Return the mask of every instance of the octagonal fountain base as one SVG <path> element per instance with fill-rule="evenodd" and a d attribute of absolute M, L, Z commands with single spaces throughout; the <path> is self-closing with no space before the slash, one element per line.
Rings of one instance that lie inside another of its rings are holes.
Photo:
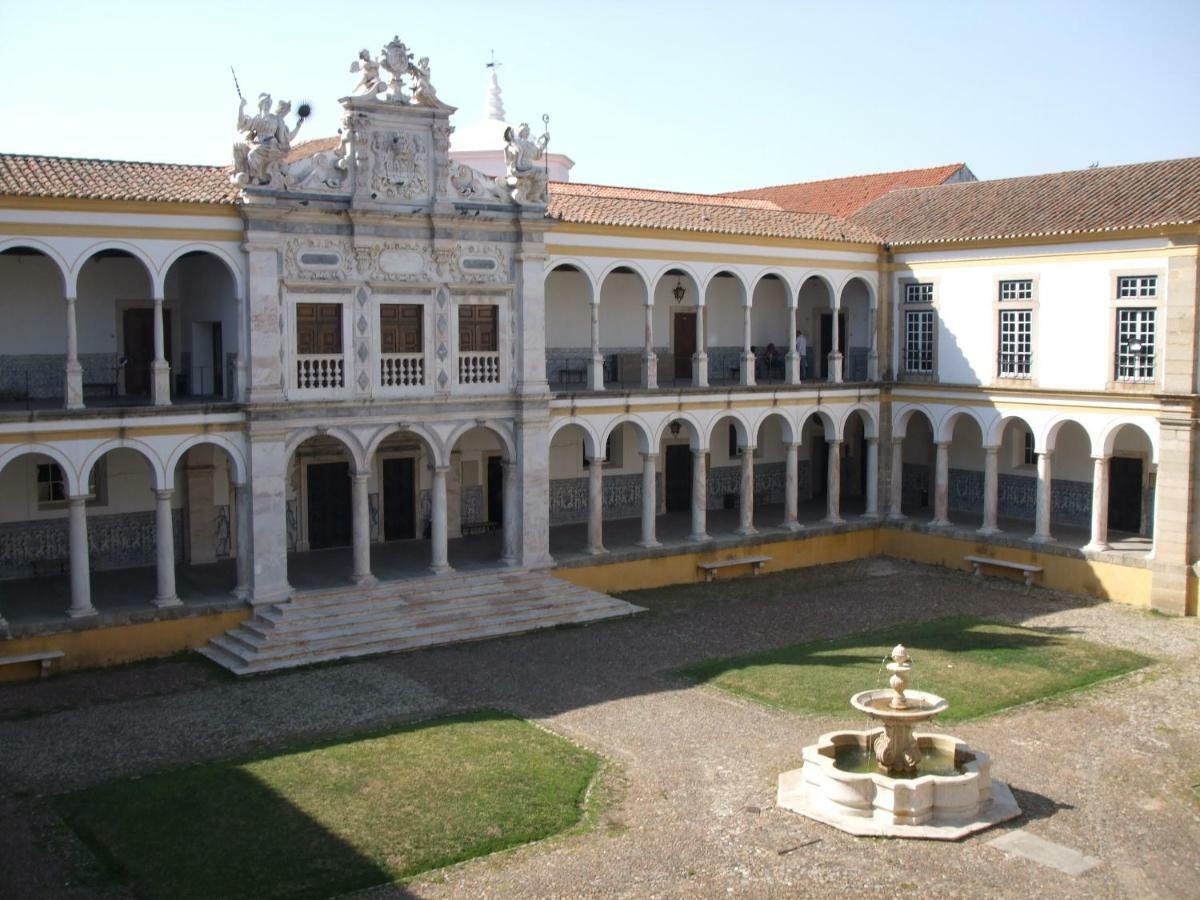
<path fill-rule="evenodd" d="M 1021 812 L 1008 785 L 990 778 L 990 760 L 986 754 L 971 750 L 962 740 L 944 734 L 920 733 L 913 735 L 924 759 L 920 768 L 909 777 L 893 777 L 874 770 L 873 747 L 885 730 L 879 728 L 866 731 L 842 731 L 823 734 L 816 744 L 803 748 L 803 767 L 779 775 L 776 805 L 855 835 L 864 836 L 956 840 L 1018 816 Z"/>

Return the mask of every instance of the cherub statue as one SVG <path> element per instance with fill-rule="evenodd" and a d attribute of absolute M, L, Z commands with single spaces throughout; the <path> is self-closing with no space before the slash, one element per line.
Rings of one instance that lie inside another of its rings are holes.
<path fill-rule="evenodd" d="M 383 93 L 387 86 L 380 74 L 380 62 L 372 59 L 367 49 L 362 49 L 359 53 L 357 59 L 351 64 L 350 73 L 362 73 L 359 82 L 352 91 L 352 95 L 359 96 L 376 96 Z"/>
<path fill-rule="evenodd" d="M 388 84 L 387 99 L 404 104 L 409 104 L 409 98 L 404 92 L 402 78 L 409 74 L 412 67 L 412 55 L 397 35 L 383 48 L 379 64 L 390 76 Z"/>
<path fill-rule="evenodd" d="M 421 57 L 418 62 L 409 67 L 409 75 L 415 80 L 415 85 L 412 95 L 412 99 L 416 104 L 436 109 L 445 109 L 449 106 L 438 99 L 435 88 L 431 85 L 430 61 L 428 57 Z"/>
<path fill-rule="evenodd" d="M 289 130 L 284 118 L 290 110 L 290 103 L 281 100 L 275 112 L 271 112 L 272 97 L 264 92 L 258 99 L 258 113 L 248 116 L 245 112 L 246 99 L 241 98 L 236 126 L 243 139 L 233 145 L 234 171 L 230 181 L 235 185 L 282 186 L 285 158 L 304 118 L 298 122 L 294 129 Z"/>
<path fill-rule="evenodd" d="M 549 141 L 549 133 L 545 133 L 535 141 L 530 139 L 530 126 L 523 122 L 515 132 L 511 127 L 505 129 L 504 136 L 506 143 L 505 152 L 506 174 L 497 180 L 501 187 L 515 203 L 521 205 L 546 203 L 548 194 L 548 177 L 544 169 L 537 167 L 536 162 L 541 159 Z"/>

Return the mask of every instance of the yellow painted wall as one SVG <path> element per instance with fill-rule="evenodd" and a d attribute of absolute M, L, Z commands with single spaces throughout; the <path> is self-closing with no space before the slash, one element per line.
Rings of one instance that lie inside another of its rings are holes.
<path fill-rule="evenodd" d="M 64 632 L 11 640 L 0 645 L 0 654 L 7 656 L 17 656 L 44 650 L 62 650 L 66 656 L 52 662 L 51 672 L 99 667 L 167 656 L 205 644 L 212 638 L 232 628 L 249 617 L 251 610 L 246 608 L 220 613 L 129 625 Z M 0 681 L 26 680 L 40 675 L 40 663 L 0 666 Z"/>

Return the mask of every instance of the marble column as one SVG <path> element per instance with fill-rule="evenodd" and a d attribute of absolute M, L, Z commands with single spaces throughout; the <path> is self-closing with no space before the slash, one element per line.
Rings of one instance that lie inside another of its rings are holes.
<path fill-rule="evenodd" d="M 696 308 L 696 351 L 693 358 L 693 387 L 709 387 L 708 355 L 706 349 L 705 305 L 699 304 Z"/>
<path fill-rule="evenodd" d="M 834 383 L 841 383 L 843 379 L 842 374 L 843 357 L 839 350 L 840 344 L 840 308 L 836 306 L 832 310 L 831 323 L 832 336 L 831 351 L 828 357 L 829 376 L 828 381 Z"/>
<path fill-rule="evenodd" d="M 934 515 L 931 525 L 935 527 L 949 527 L 951 523 L 948 517 L 949 461 L 949 442 L 937 442 L 936 447 L 935 480 L 934 487 Z"/>
<path fill-rule="evenodd" d="M 519 472 L 518 465 L 508 460 L 502 460 L 502 469 L 503 547 L 501 561 L 504 565 L 517 566 L 519 561 L 520 524 L 518 515 L 520 501 L 517 483 Z"/>
<path fill-rule="evenodd" d="M 170 405 L 170 366 L 165 357 L 165 333 L 163 308 L 165 299 L 161 296 L 155 296 L 153 321 L 154 339 L 154 358 L 152 364 L 152 401 L 155 406 Z"/>
<path fill-rule="evenodd" d="M 839 524 L 844 521 L 840 515 L 840 498 L 841 484 L 840 480 L 841 468 L 840 461 L 842 441 L 834 439 L 828 441 L 827 515 L 825 521 L 830 524 Z"/>
<path fill-rule="evenodd" d="M 657 356 L 654 345 L 653 324 L 653 308 L 652 301 L 648 301 L 645 305 L 644 310 L 645 319 L 644 324 L 644 342 L 642 382 L 642 386 L 648 389 L 657 389 Z"/>
<path fill-rule="evenodd" d="M 799 481 L 798 468 L 800 443 L 790 441 L 786 444 L 785 485 L 785 513 L 782 525 L 786 529 L 794 531 L 802 527 L 798 520 L 798 499 Z"/>
<path fill-rule="evenodd" d="M 604 389 L 604 373 L 603 356 L 600 349 L 599 302 L 589 303 L 591 320 L 590 345 L 591 357 L 589 371 L 589 389 L 598 391 Z"/>
<path fill-rule="evenodd" d="M 1031 540 L 1037 543 L 1052 541 L 1051 528 L 1051 493 L 1052 477 L 1051 456 L 1049 452 L 1039 451 L 1037 455 L 1037 480 L 1036 523 L 1035 532 Z"/>
<path fill-rule="evenodd" d="M 878 488 L 878 477 L 879 473 L 878 456 L 878 438 L 868 437 L 865 440 L 866 453 L 865 457 L 866 477 L 866 500 L 864 518 L 879 519 Z"/>
<path fill-rule="evenodd" d="M 437 575 L 452 571 L 448 560 L 448 520 L 447 497 L 447 478 L 449 466 L 435 466 L 431 467 L 432 474 L 431 497 L 431 571 Z"/>
<path fill-rule="evenodd" d="M 65 394 L 64 392 L 65 406 L 68 409 L 84 408 L 82 380 L 82 367 L 78 358 L 78 349 L 76 309 L 76 298 L 68 295 L 65 299 L 66 307 L 66 328 L 67 350 L 64 379 Z"/>
<path fill-rule="evenodd" d="M 890 488 L 888 519 L 899 520 L 905 517 L 902 511 L 903 485 L 903 438 L 892 438 L 892 460 L 889 487 Z"/>
<path fill-rule="evenodd" d="M 377 580 L 371 573 L 370 546 L 370 522 L 368 486 L 370 477 L 369 472 L 356 472 L 351 475 L 352 485 L 352 527 L 353 565 L 351 579 L 356 585 L 365 586 L 375 584 Z"/>
<path fill-rule="evenodd" d="M 644 547 L 656 547 L 660 545 L 656 538 L 656 509 L 657 505 L 656 490 L 656 466 L 659 454 L 653 453 L 643 453 L 642 505 L 641 532 L 642 536 L 637 545 Z"/>
<path fill-rule="evenodd" d="M 589 457 L 588 488 L 588 551 L 593 555 L 599 555 L 607 553 L 602 541 L 603 529 L 603 470 L 604 460 L 602 456 Z"/>
<path fill-rule="evenodd" d="M 171 502 L 174 490 L 156 490 L 156 550 L 157 572 L 157 593 L 153 603 L 158 608 L 178 606 L 182 603 L 176 593 L 173 522 Z"/>
<path fill-rule="evenodd" d="M 691 526 L 690 540 L 700 542 L 712 540 L 707 533 L 706 519 L 707 515 L 707 451 L 692 448 L 692 455 Z"/>
<path fill-rule="evenodd" d="M 250 516 L 250 498 L 248 485 L 244 483 L 233 483 L 234 511 L 236 526 L 236 584 L 233 594 L 238 600 L 247 600 L 250 594 L 249 581 L 249 570 L 251 553 L 250 544 L 251 529 Z"/>
<path fill-rule="evenodd" d="M 1089 543 L 1084 549 L 1098 552 L 1108 549 L 1108 541 L 1109 457 L 1095 457 L 1093 461 L 1093 475 L 1091 521 L 1091 534 Z"/>
<path fill-rule="evenodd" d="M 985 447 L 985 460 L 983 506 L 983 524 L 978 531 L 979 535 L 988 536 L 998 533 L 998 447 Z"/>
<path fill-rule="evenodd" d="M 801 374 L 800 357 L 796 347 L 798 327 L 797 314 L 799 309 L 794 305 L 790 305 L 788 309 L 789 317 L 789 345 L 786 357 L 788 378 L 788 383 L 794 385 L 801 384 Z"/>
<path fill-rule="evenodd" d="M 86 510 L 87 495 L 69 497 L 68 516 L 70 582 L 70 604 L 66 615 L 75 618 L 97 615 L 97 611 L 91 603 L 89 549 Z"/>
<path fill-rule="evenodd" d="M 755 356 L 751 349 L 752 343 L 752 306 L 748 301 L 744 306 L 743 337 L 743 350 L 741 368 L 741 385 L 752 386 L 756 385 L 755 372 Z"/>
<path fill-rule="evenodd" d="M 752 535 L 757 533 L 753 524 L 754 508 L 754 446 L 745 446 L 740 449 L 740 488 L 739 525 L 735 533 L 742 535 Z"/>

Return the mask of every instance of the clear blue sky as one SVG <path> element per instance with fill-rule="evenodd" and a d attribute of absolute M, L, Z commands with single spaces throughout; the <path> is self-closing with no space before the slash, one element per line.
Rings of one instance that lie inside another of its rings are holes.
<path fill-rule="evenodd" d="M 439 96 L 458 107 L 462 125 L 482 116 L 486 60 L 494 47 L 510 121 L 551 116 L 552 148 L 575 158 L 574 180 L 704 192 L 964 161 L 983 179 L 1200 154 L 1200 1 L 1187 2 L 846 2 L 835 3 L 697 2 L 358 2 L 54 2 L 0 1 L 0 151 L 214 164 L 227 164 L 237 103 L 228 67 L 235 65 L 245 94 L 311 100 L 316 110 L 301 136 L 333 134 L 338 124 L 338 100 L 356 83 L 347 68 L 361 47 L 377 52 L 396 32 L 420 56 L 429 55 Z"/>

